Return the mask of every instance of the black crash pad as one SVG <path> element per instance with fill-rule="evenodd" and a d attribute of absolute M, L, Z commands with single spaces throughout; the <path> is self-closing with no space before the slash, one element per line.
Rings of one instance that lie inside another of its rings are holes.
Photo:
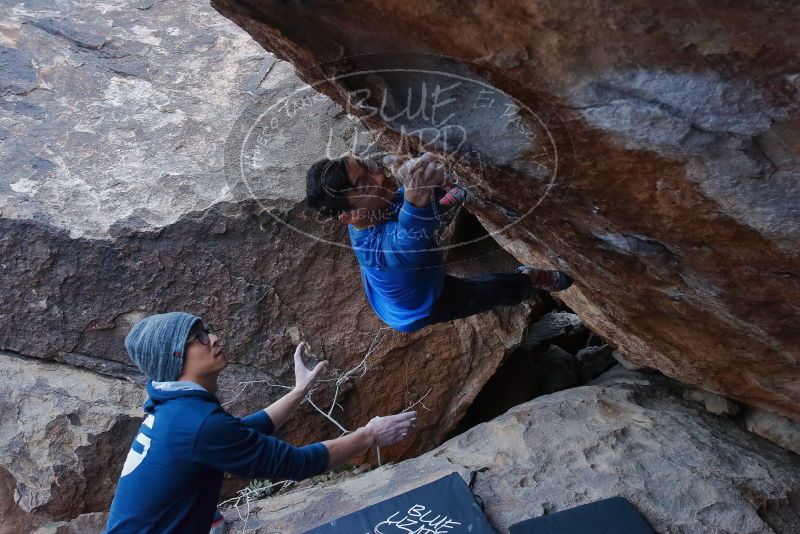
<path fill-rule="evenodd" d="M 457 473 L 452 473 L 440 479 L 342 517 L 308 531 L 315 534 L 347 533 L 364 534 L 494 534 L 495 530 L 490 525 L 467 485 Z"/>
<path fill-rule="evenodd" d="M 650 527 L 635 507 L 622 497 L 613 497 L 562 511 L 523 521 L 510 527 L 510 534 L 621 534 L 652 534 Z"/>

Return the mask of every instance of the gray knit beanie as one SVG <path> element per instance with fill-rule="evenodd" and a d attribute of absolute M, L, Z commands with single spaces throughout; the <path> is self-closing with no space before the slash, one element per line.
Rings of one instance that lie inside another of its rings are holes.
<path fill-rule="evenodd" d="M 197 316 L 183 312 L 170 312 L 146 317 L 134 325 L 125 340 L 125 347 L 132 361 L 153 381 L 174 381 L 182 374 L 184 359 L 184 352 L 188 335 L 193 326 L 200 320 Z"/>

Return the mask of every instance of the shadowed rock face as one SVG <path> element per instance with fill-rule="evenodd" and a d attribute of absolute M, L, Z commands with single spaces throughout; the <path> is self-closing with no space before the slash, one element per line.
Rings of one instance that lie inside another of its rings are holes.
<path fill-rule="evenodd" d="M 141 383 L 143 378 L 130 364 L 121 341 L 133 322 L 144 315 L 179 308 L 197 313 L 221 332 L 231 363 L 221 377 L 219 397 L 234 414 L 241 415 L 260 409 L 281 396 L 294 381 L 291 353 L 301 339 L 308 341 L 317 358 L 330 360 L 330 370 L 313 399 L 327 411 L 331 403 L 336 378 L 351 370 L 350 379 L 342 382 L 333 416 L 351 431 L 377 414 L 397 413 L 420 399 L 420 427 L 414 438 L 382 451 L 383 459 L 400 458 L 430 449 L 447 435 L 504 358 L 518 343 L 537 302 L 427 329 L 410 335 L 385 330 L 364 299 L 352 252 L 306 239 L 265 213 L 256 202 L 244 202 L 186 216 L 160 231 L 136 232 L 110 240 L 71 239 L 65 231 L 31 221 L 0 220 L 0 253 L 11 268 L 2 272 L 5 302 L 14 304 L 5 314 L 0 343 L 7 350 L 62 362 L 63 374 L 80 384 L 93 374 L 74 368 L 83 367 L 120 379 L 104 379 L 141 392 L 123 377 Z M 103 510 L 109 505 L 121 461 L 141 418 L 139 404 L 136 417 L 124 419 L 125 427 L 109 425 L 106 435 L 85 438 L 82 466 L 42 457 L 37 464 L 44 470 L 58 468 L 59 478 L 70 489 L 36 490 L 36 501 L 25 509 L 53 519 L 70 519 L 79 513 Z M 51 449 L 70 431 L 69 414 L 59 413 L 57 400 L 50 419 L 25 418 L 24 423 L 7 421 L 43 435 L 39 441 L 2 434 L 0 448 L 23 443 L 37 454 Z M 285 427 L 284 436 L 292 443 L 300 444 L 338 437 L 338 429 L 305 403 Z M 12 379 L 2 388 L 18 395 L 52 396 L 51 388 L 36 378 L 43 372 L 33 364 L 23 372 L 32 382 L 25 387 Z M 287 209 L 295 226 L 318 225 L 303 208 Z M 75 399 L 91 407 L 98 399 L 76 392 Z M 16 461 L 3 455 L 0 466 L 11 471 Z M 331 227 L 331 239 L 342 239 L 342 228 Z M 16 478 L 17 487 L 30 484 L 22 478 Z M 113 414 L 114 402 L 104 406 Z M 3 352 L 0 360 L 14 358 Z M 13 412 L 14 399 L 6 410 Z"/>
<path fill-rule="evenodd" d="M 4 349 L 90 368 L 109 375 L 140 379 L 121 342 L 131 325 L 145 314 L 181 308 L 199 315 L 221 333 L 231 364 L 221 377 L 222 401 L 236 399 L 230 407 L 239 413 L 259 409 L 286 392 L 277 385 L 293 385 L 292 351 L 301 338 L 308 341 L 318 358 L 330 360 L 331 379 L 357 367 L 341 388 L 336 418 L 351 431 L 377 414 L 398 412 L 427 393 L 424 427 L 415 439 L 387 451 L 391 458 L 429 448 L 447 434 L 506 355 L 519 342 L 532 307 L 528 304 L 405 335 L 383 328 L 365 300 L 352 251 L 309 240 L 261 210 L 253 200 L 189 215 L 160 231 L 136 232 L 108 241 L 69 238 L 66 233 L 29 221 L 0 220 L 0 254 L 15 268 L 4 271 L 3 280 L 7 302 L 15 302 L 0 338 Z M 335 428 L 308 407 L 289 424 L 288 436 L 298 443 L 338 436 Z M 317 229 L 318 223 L 301 207 L 288 207 L 285 218 L 296 228 Z M 334 388 L 333 382 L 324 382 L 317 400 L 324 405 Z M 343 228 L 329 225 L 331 240 L 343 240 Z M 372 347 L 363 367 L 358 366 Z"/>
<path fill-rule="evenodd" d="M 743 430 L 728 419 L 712 415 L 676 395 L 665 380 L 633 372 L 615 370 L 601 377 L 603 383 L 561 391 L 515 407 L 500 417 L 477 426 L 421 456 L 332 484 L 323 484 L 252 502 L 246 525 L 257 532 L 301 532 L 457 471 L 483 503 L 487 517 L 498 531 L 505 532 L 516 522 L 614 496 L 623 496 L 635 506 L 656 532 L 773 532 L 789 534 L 800 529 L 800 458 Z M 241 528 L 245 522 L 234 520 L 233 528 Z M 237 519 L 233 509 L 226 516 Z"/>
<path fill-rule="evenodd" d="M 479 95 L 452 89 L 461 132 L 468 142 L 456 147 L 428 132 L 429 145 L 459 160 L 461 177 L 477 198 L 471 208 L 491 231 L 502 228 L 536 204 L 536 210 L 497 236 L 502 245 L 524 263 L 548 264 L 566 271 L 578 281 L 563 297 L 593 330 L 612 342 L 633 364 L 654 367 L 671 376 L 760 407 L 800 418 L 800 256 L 800 108 L 799 101 L 800 7 L 790 3 L 739 2 L 724 6 L 712 1 L 645 5 L 629 2 L 506 2 L 500 7 L 491 2 L 403 2 L 333 3 L 311 7 L 300 3 L 211 0 L 214 7 L 248 31 L 263 47 L 292 62 L 304 81 L 333 80 L 316 87 L 341 104 L 356 103 L 347 109 L 383 135 L 386 146 L 397 143 L 401 132 L 422 128 L 420 116 L 402 112 L 406 89 L 419 82 L 442 83 L 433 72 L 466 75 L 498 98 L 497 105 L 513 102 L 544 121 L 545 129 L 530 125 L 521 139 L 517 121 L 489 113 L 486 99 L 478 106 Z M 374 113 L 381 95 L 388 95 L 387 114 Z M 429 125 L 441 133 L 447 128 L 430 117 Z M 544 166 L 536 153 L 550 151 Z M 421 59 L 411 53 L 442 54 Z M 414 72 L 396 75 L 404 64 Z M 546 181 L 543 168 L 557 178 Z M 445 55 L 467 60 L 457 64 Z"/>

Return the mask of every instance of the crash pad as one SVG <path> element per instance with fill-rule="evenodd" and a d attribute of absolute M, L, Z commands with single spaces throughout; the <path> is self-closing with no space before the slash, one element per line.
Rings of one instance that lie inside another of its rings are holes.
<path fill-rule="evenodd" d="M 613 497 L 554 513 L 522 521 L 510 527 L 510 534 L 583 534 L 587 533 L 598 534 L 649 534 L 653 532 L 645 520 L 632 504 L 622 497 Z"/>
<path fill-rule="evenodd" d="M 467 485 L 461 477 L 455 472 L 439 479 L 360 510 L 331 521 L 309 531 L 315 534 L 351 533 L 400 534 L 494 534 L 495 530 L 490 525 Z"/>

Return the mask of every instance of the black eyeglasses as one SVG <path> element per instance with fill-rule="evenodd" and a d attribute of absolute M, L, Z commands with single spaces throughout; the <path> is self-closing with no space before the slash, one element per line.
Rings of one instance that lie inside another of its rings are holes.
<path fill-rule="evenodd" d="M 188 343 L 196 339 L 202 344 L 206 345 L 210 345 L 210 339 L 209 334 L 213 333 L 214 331 L 211 325 L 200 323 L 199 327 L 195 327 L 189 335 L 187 342 Z"/>

